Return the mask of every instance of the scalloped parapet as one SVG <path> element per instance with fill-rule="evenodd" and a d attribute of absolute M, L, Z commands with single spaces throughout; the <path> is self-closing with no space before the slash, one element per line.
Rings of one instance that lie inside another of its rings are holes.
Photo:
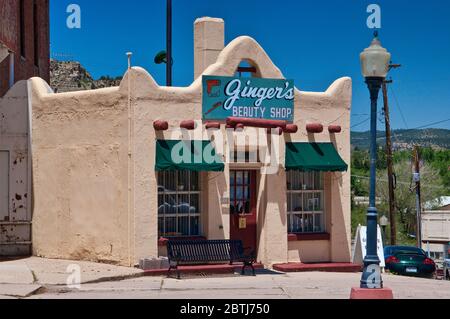
<path fill-rule="evenodd" d="M 189 87 L 172 87 L 160 86 L 146 70 L 140 67 L 133 67 L 125 73 L 119 87 L 101 89 L 84 91 L 79 91 L 55 94 L 44 80 L 37 78 L 31 78 L 33 92 L 37 98 L 44 98 L 48 95 L 56 95 L 61 97 L 103 95 L 118 91 L 123 96 L 128 96 L 130 84 L 135 96 L 145 98 L 168 99 L 177 99 L 200 100 L 202 88 L 202 78 L 200 75 Z M 235 72 L 242 61 L 247 61 L 256 68 L 256 76 L 264 78 L 284 78 L 283 74 L 256 40 L 247 36 L 242 36 L 237 38 L 227 45 L 220 54 L 216 62 L 208 67 L 201 75 L 234 76 Z M 344 77 L 336 80 L 325 92 L 311 92 L 301 91 L 296 87 L 296 103 L 299 101 L 313 101 L 322 100 L 319 104 L 324 105 L 329 104 L 329 99 L 338 99 L 346 102 L 347 107 L 350 108 L 351 100 L 352 80 L 348 77 Z"/>
<path fill-rule="evenodd" d="M 250 37 L 246 36 L 242 36 L 237 38 L 227 45 L 221 53 L 215 63 L 211 65 L 201 75 L 234 76 L 237 69 L 242 61 L 246 61 L 255 67 L 257 71 L 256 76 L 264 78 L 283 79 L 283 74 L 280 70 L 273 62 L 257 41 Z M 120 85 L 120 90 L 123 94 L 127 94 L 129 82 L 131 80 L 131 85 L 139 96 L 150 98 L 162 98 L 165 96 L 177 94 L 180 99 L 184 95 L 200 95 L 202 90 L 202 78 L 200 75 L 189 87 L 173 87 L 159 86 L 152 76 L 144 69 L 140 67 L 134 67 L 127 71 Z M 351 99 L 352 82 L 350 77 L 344 77 L 337 80 L 324 92 L 307 92 L 296 89 L 296 97 L 300 99 L 329 98 L 336 98 L 347 101 L 349 106 Z"/>

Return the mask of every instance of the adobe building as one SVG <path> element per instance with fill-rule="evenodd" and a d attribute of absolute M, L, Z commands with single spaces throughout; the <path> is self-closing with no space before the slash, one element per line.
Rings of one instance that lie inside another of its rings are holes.
<path fill-rule="evenodd" d="M 13 84 L 21 80 L 26 80 L 37 75 L 49 83 L 50 78 L 49 53 L 49 0 L 0 0 L 0 97 L 4 96 Z"/>
<path fill-rule="evenodd" d="M 4 108 L 14 96 L 24 94 L 23 107 L 29 106 L 33 198 L 32 205 L 33 254 L 42 257 L 105 262 L 129 266 L 137 264 L 141 258 L 162 256 L 166 254 L 165 244 L 168 238 L 241 239 L 246 247 L 257 251 L 257 259 L 267 267 L 290 262 L 350 262 L 351 256 L 350 160 L 350 122 L 352 83 L 350 78 L 337 79 L 325 92 L 305 92 L 295 88 L 295 82 L 301 83 L 301 79 L 286 79 L 260 45 L 250 37 L 242 36 L 224 46 L 224 23 L 222 19 L 200 18 L 194 24 L 195 75 L 193 83 L 187 87 L 160 87 L 148 72 L 138 67 L 129 68 L 119 87 L 55 94 L 44 80 L 37 78 L 17 84 L 0 103 Z M 251 67 L 240 68 L 243 62 Z M 245 77 L 237 71 L 248 72 Z"/>

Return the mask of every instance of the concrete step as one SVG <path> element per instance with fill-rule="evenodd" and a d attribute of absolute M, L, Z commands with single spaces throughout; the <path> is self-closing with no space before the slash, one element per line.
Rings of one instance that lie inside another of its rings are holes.
<path fill-rule="evenodd" d="M 282 272 L 317 272 L 315 271 L 322 272 L 345 272 L 350 273 L 359 272 L 363 269 L 360 265 L 351 263 L 287 263 L 283 264 L 277 264 L 273 265 L 274 270 Z"/>

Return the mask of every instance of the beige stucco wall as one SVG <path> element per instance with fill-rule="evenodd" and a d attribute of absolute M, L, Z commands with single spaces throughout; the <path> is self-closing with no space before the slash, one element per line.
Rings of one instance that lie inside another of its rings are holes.
<path fill-rule="evenodd" d="M 128 161 L 127 116 L 126 98 L 116 88 L 85 92 L 54 94 L 49 92 L 46 83 L 39 79 L 32 79 L 32 143 L 34 204 L 33 227 L 33 251 L 35 255 L 51 258 L 79 259 L 128 264 L 130 254 L 128 241 L 131 237 L 131 232 L 128 226 L 128 176 L 127 165 Z"/>
<path fill-rule="evenodd" d="M 136 67 L 126 73 L 120 87 L 90 91 L 58 94 L 48 93 L 48 86 L 40 79 L 32 79 L 32 141 L 34 192 L 33 246 L 35 255 L 47 257 L 103 261 L 133 266 L 140 258 L 158 256 L 157 217 L 157 184 L 155 166 L 155 142 L 157 138 L 178 139 L 183 135 L 178 126 L 183 119 L 201 120 L 201 76 L 190 87 L 160 87 L 144 69 Z M 330 174 L 327 216 L 329 220 L 327 230 L 331 235 L 331 241 L 319 242 L 287 242 L 286 190 L 285 173 L 282 167 L 276 175 L 258 174 L 258 259 L 268 265 L 279 262 L 298 261 L 350 261 L 350 172 Z M 350 129 L 351 79 L 343 78 L 334 82 L 327 91 L 320 93 L 296 91 L 295 108 L 295 122 L 300 128 L 298 134 L 286 134 L 281 137 L 280 164 L 284 164 L 284 145 L 286 141 L 305 142 L 334 142 L 343 159 L 350 164 Z M 203 198 L 203 232 L 210 239 L 229 238 L 229 164 L 223 173 L 207 173 Z M 232 76 L 243 59 L 257 67 L 258 75 L 265 78 L 285 78 L 254 39 L 247 37 L 240 37 L 230 43 L 219 55 L 217 62 L 205 69 L 204 75 Z M 307 135 L 305 128 L 309 122 L 320 122 L 326 126 L 323 134 Z M 196 139 L 209 139 L 214 132 L 206 132 L 201 124 L 189 134 Z M 152 124 L 158 119 L 170 121 L 170 130 L 156 133 Z M 327 125 L 341 124 L 344 132 L 334 135 L 328 134 Z"/>
<path fill-rule="evenodd" d="M 288 254 L 288 262 L 302 262 L 306 263 L 327 262 L 331 261 L 331 250 L 330 241 L 325 240 L 321 241 L 316 241 L 303 241 L 289 242 L 288 247 L 289 247 Z M 345 261 L 348 262 L 348 260 Z"/>

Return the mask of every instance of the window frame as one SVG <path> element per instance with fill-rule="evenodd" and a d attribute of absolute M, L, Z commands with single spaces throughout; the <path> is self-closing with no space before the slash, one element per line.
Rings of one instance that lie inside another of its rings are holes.
<path fill-rule="evenodd" d="M 325 191 L 325 172 L 305 172 L 292 170 L 294 171 L 286 171 L 287 201 L 287 220 L 288 234 L 300 235 L 305 234 L 307 235 L 312 234 L 321 234 L 326 233 L 326 214 Z M 304 220 L 312 216 L 312 231 L 293 231 L 294 227 L 294 220 L 293 216 L 300 216 Z M 313 210 L 305 209 L 305 195 L 309 194 L 320 194 L 319 210 Z M 294 206 L 294 195 L 301 195 L 301 211 L 297 211 L 293 210 Z M 293 174 L 298 174 L 297 178 L 302 189 L 292 189 L 289 184 L 293 179 Z M 310 190 L 305 186 L 306 174 L 313 174 L 310 177 L 313 182 Z M 321 216 L 319 230 L 314 230 L 315 226 L 316 216 Z M 319 181 L 319 187 L 315 187 L 317 180 Z M 318 173 L 319 175 L 319 179 L 316 178 Z"/>
<path fill-rule="evenodd" d="M 194 237 L 202 235 L 202 213 L 203 209 L 202 194 L 202 175 L 200 172 L 186 171 L 180 171 L 162 171 L 157 173 L 157 183 L 158 188 L 157 192 L 158 200 L 158 210 L 157 214 L 158 222 L 158 237 L 166 238 L 181 237 Z M 172 199 L 174 199 L 177 204 L 179 196 L 187 196 L 189 199 L 189 205 L 191 205 L 191 196 L 198 196 L 198 205 L 196 213 L 183 214 L 178 212 L 174 213 L 169 213 L 159 214 L 159 195 L 168 196 Z M 168 191 L 166 187 L 166 179 L 168 173 L 175 173 L 175 185 L 178 185 L 180 174 L 184 173 L 188 173 L 188 180 L 189 190 L 181 190 L 177 189 Z M 175 218 L 176 229 L 175 233 L 178 235 L 167 235 L 166 226 L 166 218 Z M 179 220 L 183 217 L 188 217 L 188 235 L 181 234 L 179 227 Z M 193 234 L 191 230 L 191 217 L 198 217 L 198 221 L 199 225 L 197 234 Z M 197 190 L 191 190 L 192 186 L 191 182 L 193 173 L 198 174 L 198 179 Z M 159 226 L 161 217 L 163 220 L 164 229 L 160 230 Z M 160 179 L 162 175 L 163 181 L 162 185 L 160 185 Z M 160 187 L 164 187 L 164 191 L 160 192 Z"/>

